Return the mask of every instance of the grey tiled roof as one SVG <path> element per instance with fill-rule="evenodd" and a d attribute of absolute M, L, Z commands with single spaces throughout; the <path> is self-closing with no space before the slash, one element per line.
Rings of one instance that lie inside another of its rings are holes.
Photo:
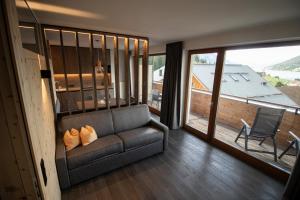
<path fill-rule="evenodd" d="M 292 106 L 299 106 L 286 95 L 279 90 L 268 83 L 258 74 L 249 67 L 250 66 L 242 65 L 229 64 L 224 66 L 221 89 L 221 94 L 224 94 L 248 98 L 285 105 Z M 192 67 L 192 71 L 195 76 L 204 84 L 209 91 L 212 91 L 215 68 L 215 65 L 209 64 L 193 64 Z"/>

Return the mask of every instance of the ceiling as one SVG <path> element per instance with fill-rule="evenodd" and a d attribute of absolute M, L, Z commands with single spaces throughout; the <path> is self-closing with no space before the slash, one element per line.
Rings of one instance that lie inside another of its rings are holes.
<path fill-rule="evenodd" d="M 291 20 L 300 17 L 300 0 L 146 0 L 128 0 L 124 1 L 108 0 L 78 0 L 74 1 L 66 0 L 38 0 L 40 1 L 27 0 L 30 6 L 35 12 L 41 23 L 50 24 L 105 31 L 130 34 L 149 37 L 152 44 L 162 43 L 171 41 L 184 40 L 201 36 L 211 34 L 280 21 Z"/>

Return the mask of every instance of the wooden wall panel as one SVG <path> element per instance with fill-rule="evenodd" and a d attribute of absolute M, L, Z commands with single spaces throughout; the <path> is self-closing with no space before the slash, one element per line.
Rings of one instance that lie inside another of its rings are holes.
<path fill-rule="evenodd" d="M 77 56 L 76 49 L 75 47 L 65 46 L 64 49 L 66 60 L 66 69 L 67 73 L 78 73 L 78 60 Z M 60 48 L 59 46 L 55 46 L 51 45 L 51 53 L 54 70 L 55 73 L 62 74 L 64 73 L 63 66 L 63 61 Z M 90 48 L 80 47 L 79 49 L 81 57 L 81 61 L 82 71 L 84 73 L 90 73 L 91 69 L 91 61 Z M 102 60 L 102 55 L 101 50 L 98 53 L 99 50 L 97 49 L 93 49 L 93 63 L 97 63 L 98 55 L 98 54 L 99 53 L 99 59 Z M 106 56 L 106 62 L 109 66 L 110 64 L 110 52 L 107 48 L 105 58 Z"/>
<path fill-rule="evenodd" d="M 14 1 L 0 1 L 0 10 L 5 12 L 0 14 L 0 46 L 5 48 L 0 48 L 0 94 L 0 125 L 1 129 L 0 150 L 0 159 L 2 162 L 0 166 L 0 199 L 37 199 L 39 189 L 35 187 L 37 181 L 34 168 L 33 162 L 28 144 L 27 134 L 22 114 L 20 100 L 17 90 L 16 78 L 14 72 L 14 62 L 12 54 L 9 47 L 12 41 L 10 35 L 7 35 L 10 33 L 9 29 L 6 25 L 7 22 L 4 14 L 9 15 L 11 24 L 16 26 L 16 15 Z"/>
<path fill-rule="evenodd" d="M 46 69 L 45 65 L 39 66 L 37 54 L 27 50 L 23 50 L 23 63 L 19 66 L 18 71 L 21 90 L 26 117 L 36 164 L 43 192 L 45 199 L 60 199 L 60 190 L 57 175 L 55 161 L 55 135 L 54 116 L 51 99 L 51 94 L 49 86 L 49 81 L 40 77 L 40 67 Z M 44 159 L 47 178 L 48 176 L 47 186 L 44 185 L 41 170 L 39 166 L 41 159 Z M 42 116 L 41 113 L 45 113 Z"/>
<path fill-rule="evenodd" d="M 8 12 L 10 16 L 7 18 L 9 19 L 11 36 L 13 38 L 12 43 L 14 54 L 15 65 L 16 67 L 15 71 L 19 89 L 19 93 L 21 97 L 22 108 L 23 112 L 29 141 L 31 144 L 32 153 L 35 164 L 35 167 L 41 190 L 42 195 L 44 199 L 60 199 L 61 196 L 56 169 L 55 160 L 55 135 L 54 116 L 49 81 L 45 79 L 42 80 L 40 74 L 40 69 L 46 69 L 44 57 L 40 55 L 40 63 L 37 54 L 26 49 L 23 50 L 20 33 L 18 26 L 18 19 L 15 4 Z M 48 176 L 47 186 L 44 185 L 40 164 L 42 158 L 44 159 L 47 178 Z M 12 1 L 6 1 L 11 4 Z"/>

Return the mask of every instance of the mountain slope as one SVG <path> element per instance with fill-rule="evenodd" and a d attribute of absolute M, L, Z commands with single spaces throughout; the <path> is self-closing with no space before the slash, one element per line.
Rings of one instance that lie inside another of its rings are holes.
<path fill-rule="evenodd" d="M 291 71 L 300 72 L 300 56 L 297 56 L 295 57 L 285 61 L 268 67 L 268 69 L 274 70 L 285 71 Z"/>

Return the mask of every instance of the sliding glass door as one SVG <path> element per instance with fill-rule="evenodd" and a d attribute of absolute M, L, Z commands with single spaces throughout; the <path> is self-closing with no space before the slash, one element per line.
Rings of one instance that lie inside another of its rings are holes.
<path fill-rule="evenodd" d="M 296 157 L 297 143 L 290 145 L 293 141 L 300 137 L 300 119 L 299 115 L 300 95 L 300 46 L 278 46 L 280 47 L 249 48 L 226 50 L 224 63 L 218 108 L 216 119 L 216 125 L 215 138 L 238 150 L 246 153 L 264 162 L 268 163 L 285 170 L 290 171 L 294 165 Z M 246 132 L 241 129 L 248 123 Z M 244 131 L 249 139 L 245 142 L 245 136 Z M 280 117 L 280 109 L 284 111 Z M 272 131 L 273 127 L 277 130 Z M 241 130 L 242 134 L 238 137 Z M 251 132 L 250 128 L 254 129 Z M 286 153 L 283 152 L 288 149 Z"/>
<path fill-rule="evenodd" d="M 300 151 L 300 114 L 300 44 L 293 42 L 286 42 L 282 43 L 274 43 L 196 50 L 189 51 L 189 59 L 185 98 L 184 127 L 214 145 L 261 169 L 285 178 L 294 165 L 296 156 Z"/>
<path fill-rule="evenodd" d="M 217 57 L 218 53 L 214 51 L 207 51 L 209 52 L 197 53 L 191 53 L 189 56 L 190 61 L 189 68 L 189 72 L 188 95 L 187 94 L 188 99 L 187 110 L 185 122 L 185 126 L 189 127 L 197 131 L 201 134 L 207 134 L 208 132 L 209 123 L 212 101 L 212 97 L 216 67 Z"/>

